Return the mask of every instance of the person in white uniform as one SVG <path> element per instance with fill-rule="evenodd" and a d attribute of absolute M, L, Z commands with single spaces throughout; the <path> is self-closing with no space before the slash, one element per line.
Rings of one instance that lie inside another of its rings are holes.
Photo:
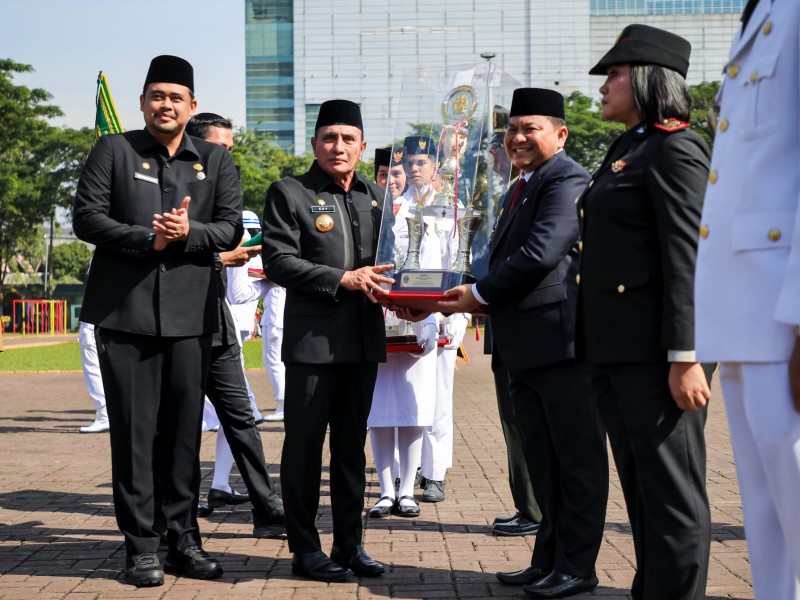
<path fill-rule="evenodd" d="M 433 424 L 425 429 L 423 440 L 421 470 L 423 491 L 422 500 L 428 502 L 439 502 L 445 500 L 445 475 L 453 460 L 453 387 L 457 350 L 463 340 L 469 317 L 461 312 L 446 317 L 438 313 L 439 336 L 448 340 L 446 345 L 437 348 L 436 399 Z M 436 164 L 437 147 L 432 139 L 422 136 L 408 136 L 404 141 L 408 187 L 402 197 L 404 202 L 396 216 L 399 221 L 396 236 L 396 244 L 408 243 L 408 234 L 404 216 L 417 210 L 420 204 L 429 207 L 437 201 Z M 424 213 L 425 231 L 420 250 L 420 267 L 431 269 L 449 268 L 455 259 L 458 247 L 458 236 L 453 234 L 455 219 L 451 214 L 435 215 Z M 464 211 L 464 207 L 460 205 L 459 210 Z"/>
<path fill-rule="evenodd" d="M 719 95 L 720 110 L 701 224 L 695 284 L 696 348 L 699 360 L 720 362 L 720 375 L 740 488 L 754 592 L 758 600 L 800 600 L 800 336 L 800 213 L 800 105 L 800 4 L 794 0 L 750 0 L 743 13 L 741 29 L 734 38 Z"/>
<path fill-rule="evenodd" d="M 237 326 L 239 339 L 242 345 L 251 338 L 255 325 L 255 314 L 259 300 L 266 295 L 266 286 L 263 280 L 253 279 L 249 274 L 249 269 L 262 270 L 262 264 L 260 254 L 254 254 L 245 265 L 228 266 L 227 271 L 228 280 L 227 299 L 230 305 L 232 315 Z M 244 241 L 248 240 L 262 231 L 259 217 L 253 211 L 243 210 L 243 223 L 245 230 Z M 256 424 L 263 422 L 264 418 L 258 408 L 254 394 L 245 373 L 245 384 Z M 243 367 L 244 369 L 244 357 L 242 353 Z"/>
<path fill-rule="evenodd" d="M 271 282 L 266 282 L 267 286 L 263 306 L 263 311 L 260 322 L 262 333 L 262 361 L 272 388 L 276 408 L 274 412 L 265 417 L 266 421 L 276 422 L 283 421 L 284 415 L 285 381 L 285 366 L 281 358 L 281 347 L 283 339 L 284 310 L 286 298 L 286 289 Z"/>
<path fill-rule="evenodd" d="M 432 384 L 436 376 L 437 362 L 434 350 L 437 346 L 438 324 L 434 314 L 417 323 L 408 322 L 389 310 L 385 312 L 387 337 L 412 334 L 423 349 L 420 353 L 399 352 L 387 354 L 387 362 L 380 364 L 371 409 L 367 423 L 382 495 L 368 515 L 373 518 L 385 517 L 391 514 L 407 517 L 420 516 L 419 505 L 413 496 L 416 472 L 421 462 L 424 429 L 433 425 L 436 390 Z M 395 474 L 399 475 L 399 489 L 395 489 Z M 395 467 L 395 455 L 400 465 Z"/>
<path fill-rule="evenodd" d="M 97 433 L 109 431 L 109 423 L 106 408 L 106 402 L 102 379 L 100 371 L 94 334 L 94 325 L 80 321 L 79 332 L 79 340 L 82 362 L 82 368 L 87 390 L 95 405 L 96 415 L 93 423 L 79 428 L 80 433 Z"/>

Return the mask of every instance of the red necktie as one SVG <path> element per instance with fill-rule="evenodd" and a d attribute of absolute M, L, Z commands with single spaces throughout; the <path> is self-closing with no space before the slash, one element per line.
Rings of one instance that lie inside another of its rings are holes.
<path fill-rule="evenodd" d="M 526 182 L 522 177 L 520 177 L 515 187 L 509 207 L 508 214 L 510 215 L 516 202 L 521 194 L 522 189 Z"/>

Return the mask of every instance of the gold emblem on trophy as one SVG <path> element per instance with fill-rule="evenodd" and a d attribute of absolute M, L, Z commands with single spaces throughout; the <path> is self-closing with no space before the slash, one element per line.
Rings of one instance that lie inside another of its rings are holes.
<path fill-rule="evenodd" d="M 472 117 L 478 107 L 476 90 L 471 86 L 467 85 L 463 85 L 450 90 L 446 95 L 442 103 L 441 110 L 441 115 L 446 124 L 454 124 L 460 121 L 465 121 Z"/>

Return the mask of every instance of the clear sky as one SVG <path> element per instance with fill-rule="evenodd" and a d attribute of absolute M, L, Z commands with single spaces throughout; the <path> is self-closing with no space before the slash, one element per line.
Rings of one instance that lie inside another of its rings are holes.
<path fill-rule="evenodd" d="M 36 73 L 14 76 L 14 84 L 44 89 L 54 95 L 50 103 L 61 108 L 66 116 L 53 120 L 54 124 L 77 128 L 94 126 L 96 81 L 100 69 L 106 74 L 123 126 L 126 130 L 144 127 L 138 100 L 150 60 L 160 54 L 171 54 L 183 57 L 193 65 L 198 112 L 215 112 L 232 119 L 237 127 L 245 123 L 244 0 L 0 0 L 0 58 L 34 66 Z"/>

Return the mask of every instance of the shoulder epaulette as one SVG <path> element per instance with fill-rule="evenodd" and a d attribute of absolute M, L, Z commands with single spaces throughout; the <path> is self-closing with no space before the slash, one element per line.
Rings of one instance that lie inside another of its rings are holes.
<path fill-rule="evenodd" d="M 666 131 L 671 132 L 682 130 L 690 127 L 690 123 L 684 122 L 674 118 L 668 118 L 659 123 L 654 124 L 656 128 Z"/>

